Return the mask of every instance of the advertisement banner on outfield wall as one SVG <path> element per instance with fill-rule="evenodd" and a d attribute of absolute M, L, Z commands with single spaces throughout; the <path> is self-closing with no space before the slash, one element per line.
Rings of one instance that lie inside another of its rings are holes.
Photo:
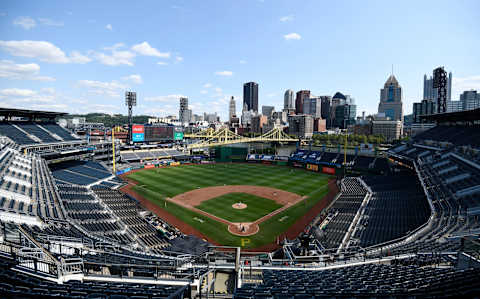
<path fill-rule="evenodd" d="M 148 165 L 145 165 L 144 168 L 146 169 L 153 168 L 156 166 L 152 164 Z"/>
<path fill-rule="evenodd" d="M 307 164 L 307 169 L 309 170 L 318 172 L 319 170 L 318 165 L 312 164 Z"/>
<path fill-rule="evenodd" d="M 322 167 L 322 172 L 325 173 L 334 175 L 335 173 L 335 168 L 326 167 Z"/>

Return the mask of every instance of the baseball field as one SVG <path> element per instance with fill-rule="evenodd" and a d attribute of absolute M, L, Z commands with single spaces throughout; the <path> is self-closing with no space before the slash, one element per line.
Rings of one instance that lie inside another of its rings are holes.
<path fill-rule="evenodd" d="M 285 166 L 239 163 L 225 164 L 184 165 L 173 167 L 146 169 L 128 174 L 127 179 L 135 184 L 132 189 L 135 193 L 156 206 L 162 213 L 166 212 L 199 232 L 208 239 L 220 245 L 231 246 L 240 246 L 244 248 L 256 248 L 272 243 L 315 206 L 330 192 L 329 183 L 330 176 L 301 169 L 295 169 Z"/>

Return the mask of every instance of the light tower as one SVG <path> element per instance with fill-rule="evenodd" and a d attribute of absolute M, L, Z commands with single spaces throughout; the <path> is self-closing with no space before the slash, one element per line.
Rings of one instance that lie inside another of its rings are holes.
<path fill-rule="evenodd" d="M 136 106 L 137 102 L 136 97 L 136 92 L 129 91 L 125 91 L 125 104 L 128 108 L 128 132 L 127 143 L 131 143 L 132 139 L 132 106 Z"/>

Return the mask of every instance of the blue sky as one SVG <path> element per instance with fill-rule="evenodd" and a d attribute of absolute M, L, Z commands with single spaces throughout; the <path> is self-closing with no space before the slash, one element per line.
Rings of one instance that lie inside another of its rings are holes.
<path fill-rule="evenodd" d="M 273 105 L 278 109 L 282 108 L 284 90 L 310 89 L 314 95 L 332 95 L 338 90 L 355 98 L 358 112 L 376 113 L 380 90 L 394 66 L 394 73 L 402 87 L 405 114 L 411 112 L 413 102 L 421 99 L 424 73 L 430 74 L 435 67 L 443 66 L 454 75 L 452 99 L 458 99 L 460 92 L 467 89 L 480 89 L 480 1 L 344 1 L 241 0 L 207 1 L 0 1 L 0 106 L 16 107 L 84 113 L 89 112 L 125 113 L 123 94 L 126 89 L 137 91 L 138 106 L 133 113 L 157 115 L 178 114 L 178 96 L 188 96 L 194 113 L 218 112 L 224 120 L 227 114 L 229 96 L 237 98 L 237 111 L 241 111 L 242 83 L 250 81 L 259 82 L 259 105 Z"/>

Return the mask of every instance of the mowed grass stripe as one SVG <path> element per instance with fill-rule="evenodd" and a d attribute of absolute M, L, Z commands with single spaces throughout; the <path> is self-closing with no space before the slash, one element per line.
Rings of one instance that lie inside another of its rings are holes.
<path fill-rule="evenodd" d="M 203 202 L 199 205 L 196 208 L 217 216 L 231 222 L 253 222 L 283 206 L 272 200 L 245 193 L 230 193 Z M 248 208 L 242 209 L 236 209 L 232 207 L 232 205 L 240 202 L 246 204 Z"/>
<path fill-rule="evenodd" d="M 169 171 L 166 176 L 161 177 L 157 176 L 154 172 L 162 173 L 164 169 L 155 170 L 140 172 L 141 176 L 145 177 L 149 182 L 151 178 L 156 181 L 154 190 L 171 197 L 199 187 L 202 188 L 207 186 L 240 184 L 239 177 L 242 177 L 243 181 L 241 184 L 268 186 L 290 191 L 302 195 L 310 193 L 311 190 L 317 188 L 316 184 L 308 184 L 309 179 L 307 179 L 308 175 L 298 171 L 298 176 L 288 172 L 278 176 L 275 176 L 266 169 L 255 174 L 235 171 L 234 173 L 230 172 L 232 165 L 228 165 L 229 173 L 222 173 L 222 175 L 216 175 L 216 178 L 210 175 L 206 176 L 202 170 L 195 169 L 191 166 L 182 173 L 178 168 L 167 168 L 168 170 L 175 169 L 175 171 Z M 275 168 L 268 165 L 266 168 Z M 218 170 L 224 170 L 221 166 Z M 209 169 L 210 172 L 214 169 Z"/>

